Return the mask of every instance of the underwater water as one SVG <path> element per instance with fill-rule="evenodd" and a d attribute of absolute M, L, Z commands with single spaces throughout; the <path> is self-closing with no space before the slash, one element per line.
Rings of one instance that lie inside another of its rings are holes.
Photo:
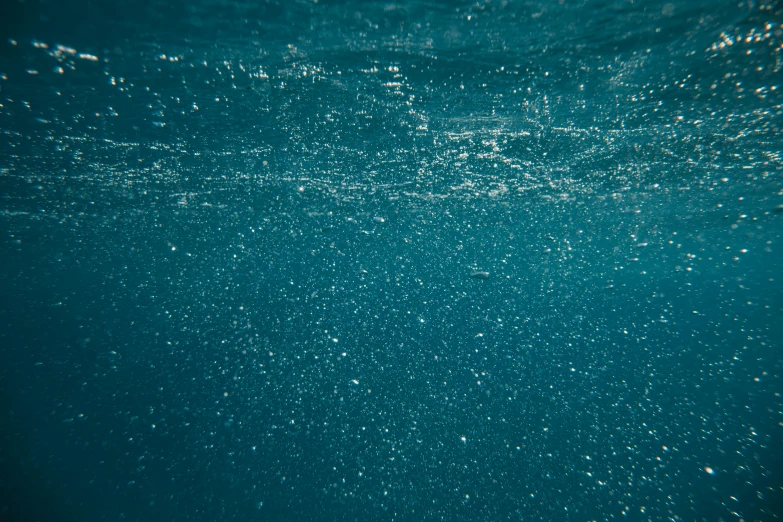
<path fill-rule="evenodd" d="M 0 9 L 0 508 L 0 519 L 14 521 L 415 520 L 526 521 L 651 520 L 778 520 L 783 512 L 783 3 L 763 0 L 315 1 L 8 1 Z"/>

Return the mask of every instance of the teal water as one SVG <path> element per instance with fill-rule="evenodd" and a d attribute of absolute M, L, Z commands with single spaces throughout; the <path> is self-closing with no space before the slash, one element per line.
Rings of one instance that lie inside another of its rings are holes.
<path fill-rule="evenodd" d="M 0 519 L 13 521 L 416 520 L 778 520 L 783 506 L 783 303 L 783 4 L 769 1 L 600 1 L 360 2 L 342 1 L 46 2 L 40 0 L 3 5 L 0 65 Z"/>

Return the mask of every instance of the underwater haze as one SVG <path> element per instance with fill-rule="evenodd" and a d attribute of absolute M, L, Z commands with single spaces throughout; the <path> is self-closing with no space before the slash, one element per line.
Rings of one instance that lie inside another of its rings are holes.
<path fill-rule="evenodd" d="M 0 8 L 0 518 L 14 522 L 219 521 L 765 521 L 783 518 L 783 3 L 776 0 L 360 0 L 5 1 Z"/>

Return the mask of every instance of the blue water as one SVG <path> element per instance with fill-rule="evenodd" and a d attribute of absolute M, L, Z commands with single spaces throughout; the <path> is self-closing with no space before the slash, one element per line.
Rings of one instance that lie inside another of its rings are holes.
<path fill-rule="evenodd" d="M 14 521 L 409 520 L 413 521 L 778 520 L 783 514 L 783 61 L 783 4 L 775 1 L 637 0 L 426 2 L 293 1 L 88 2 L 5 2 L 0 30 L 0 519 Z"/>

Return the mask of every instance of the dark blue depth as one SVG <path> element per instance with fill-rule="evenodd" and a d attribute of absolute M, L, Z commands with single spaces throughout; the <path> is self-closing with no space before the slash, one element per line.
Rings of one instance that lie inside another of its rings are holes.
<path fill-rule="evenodd" d="M 783 5 L 775 1 L 501 1 L 79 2 L 7 1 L 0 12 L 0 287 L 0 521 L 409 520 L 413 521 L 776 520 L 783 515 L 783 355 L 783 138 Z"/>

